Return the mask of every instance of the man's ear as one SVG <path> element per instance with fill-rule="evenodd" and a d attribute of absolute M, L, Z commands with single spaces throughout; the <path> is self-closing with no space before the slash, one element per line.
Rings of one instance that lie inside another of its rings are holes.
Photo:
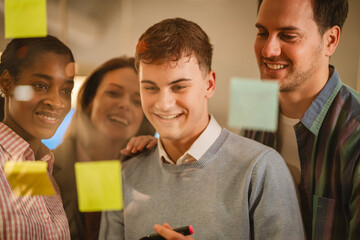
<path fill-rule="evenodd" d="M 10 96 L 11 93 L 14 86 L 14 79 L 12 75 L 10 74 L 8 70 L 4 70 L 2 74 L 0 76 L 0 87 L 2 91 L 5 95 L 6 96 Z"/>
<path fill-rule="evenodd" d="M 326 31 L 323 36 L 324 37 L 325 45 L 326 50 L 325 51 L 326 56 L 330 57 L 335 51 L 338 45 L 341 33 L 339 26 L 333 26 Z"/>
<path fill-rule="evenodd" d="M 212 70 L 207 74 L 206 79 L 206 95 L 205 93 L 206 98 L 211 98 L 213 95 L 215 91 L 216 81 L 216 73 Z"/>

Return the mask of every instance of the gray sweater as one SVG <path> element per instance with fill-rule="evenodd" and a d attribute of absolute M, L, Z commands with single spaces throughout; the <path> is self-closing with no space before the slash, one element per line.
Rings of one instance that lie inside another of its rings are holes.
<path fill-rule="evenodd" d="M 219 137 L 204 155 L 196 162 L 184 165 L 172 165 L 164 163 L 160 160 L 157 147 L 150 153 L 141 155 L 123 164 L 123 177 L 124 211 L 103 212 L 99 239 L 137 239 L 155 232 L 152 225 L 167 222 L 174 228 L 190 225 L 194 228 L 193 238 L 198 240 L 219 239 L 304 239 L 303 227 L 297 198 L 293 181 L 285 162 L 277 152 L 254 141 L 242 137 L 223 129 Z"/>

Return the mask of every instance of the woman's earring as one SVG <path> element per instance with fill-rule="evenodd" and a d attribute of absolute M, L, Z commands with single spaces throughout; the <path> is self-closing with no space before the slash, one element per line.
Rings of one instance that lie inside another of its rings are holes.
<path fill-rule="evenodd" d="M 3 92 L 1 88 L 0 89 L 0 96 L 3 98 L 7 97 L 6 96 Z"/>

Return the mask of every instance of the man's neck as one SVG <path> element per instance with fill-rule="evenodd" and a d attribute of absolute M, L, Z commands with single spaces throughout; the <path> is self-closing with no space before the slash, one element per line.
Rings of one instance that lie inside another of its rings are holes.
<path fill-rule="evenodd" d="M 295 90 L 290 92 L 280 92 L 279 97 L 280 106 L 280 110 L 282 114 L 289 118 L 298 119 L 302 118 L 305 113 L 311 105 L 314 100 L 318 95 L 326 84 L 329 78 L 333 74 L 333 70 L 332 68 L 328 71 L 318 74 L 316 78 L 308 79 L 303 85 L 299 87 Z"/>
<path fill-rule="evenodd" d="M 164 149 L 171 160 L 175 163 L 176 163 L 179 158 L 187 151 L 200 135 L 201 133 L 198 136 L 192 139 L 182 140 L 174 140 L 176 141 L 165 139 L 161 139 L 162 144 Z"/>
<path fill-rule="evenodd" d="M 209 118 L 207 122 L 204 126 L 201 131 L 197 134 L 187 138 L 177 139 L 175 140 L 163 138 L 160 135 L 161 142 L 164 149 L 167 154 L 172 161 L 176 164 L 177 160 L 186 153 L 193 144 L 199 137 L 204 131 L 207 127 L 210 121 L 210 119 Z"/>

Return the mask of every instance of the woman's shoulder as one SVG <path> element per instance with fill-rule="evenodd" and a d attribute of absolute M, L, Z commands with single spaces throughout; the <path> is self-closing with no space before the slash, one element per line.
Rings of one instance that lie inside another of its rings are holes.
<path fill-rule="evenodd" d="M 75 163 L 76 153 L 76 143 L 75 139 L 71 138 L 67 138 L 56 148 L 53 151 L 55 160 L 54 161 L 54 175 L 59 171 L 68 168 L 69 165 L 73 165 Z"/>

